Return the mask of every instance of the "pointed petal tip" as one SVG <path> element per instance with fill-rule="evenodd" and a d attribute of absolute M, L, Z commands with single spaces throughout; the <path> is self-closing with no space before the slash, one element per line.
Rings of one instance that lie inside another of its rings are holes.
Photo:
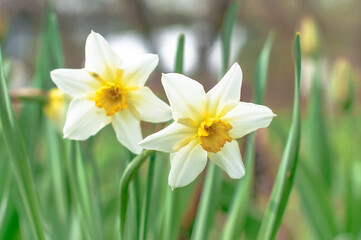
<path fill-rule="evenodd" d="M 98 33 L 91 29 L 91 31 L 89 35 L 94 35 L 98 34 Z"/>
<path fill-rule="evenodd" d="M 235 62 L 231 67 L 230 69 L 235 68 L 240 71 L 241 75 L 242 74 L 242 70 L 239 64 L 237 63 L 239 62 Z"/>
<path fill-rule="evenodd" d="M 245 175 L 245 170 L 244 168 L 239 170 L 235 173 L 234 171 L 231 175 L 229 173 L 225 171 L 228 176 L 232 179 L 240 179 L 244 177 Z"/>
<path fill-rule="evenodd" d="M 145 145 L 147 143 L 146 138 L 144 139 L 138 143 L 139 146 L 143 148 L 145 148 L 144 144 Z"/>
<path fill-rule="evenodd" d="M 133 149 L 129 149 L 130 151 L 137 155 L 141 154 L 143 150 L 143 148 L 135 148 Z"/>

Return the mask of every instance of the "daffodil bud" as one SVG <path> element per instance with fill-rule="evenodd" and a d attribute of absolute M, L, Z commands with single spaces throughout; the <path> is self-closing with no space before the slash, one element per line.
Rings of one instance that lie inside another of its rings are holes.
<path fill-rule="evenodd" d="M 302 52 L 304 56 L 312 57 L 316 55 L 319 51 L 319 35 L 317 26 L 313 18 L 309 17 L 306 17 L 302 19 L 300 28 Z"/>
<path fill-rule="evenodd" d="M 45 115 L 54 125 L 60 132 L 64 126 L 66 113 L 67 109 L 67 105 L 68 100 L 66 95 L 57 88 L 52 88 L 48 93 L 48 99 L 49 99 L 43 110 Z"/>
<path fill-rule="evenodd" d="M 350 108 L 354 100 L 354 96 L 355 92 L 354 93 L 355 81 L 355 74 L 353 69 L 350 63 L 347 59 L 343 58 L 338 58 L 335 62 L 332 71 L 330 89 L 330 95 L 332 100 L 337 106 L 342 108 L 346 110 Z"/>

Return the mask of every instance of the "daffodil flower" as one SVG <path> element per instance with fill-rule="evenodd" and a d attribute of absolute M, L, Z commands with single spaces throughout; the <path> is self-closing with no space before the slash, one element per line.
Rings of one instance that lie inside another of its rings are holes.
<path fill-rule="evenodd" d="M 63 131 L 64 137 L 77 140 L 84 140 L 95 134 L 111 122 L 117 136 L 117 140 L 134 153 L 139 154 L 143 149 L 137 144 L 143 139 L 140 126 L 140 120 L 152 122 L 162 122 L 171 119 L 171 112 L 169 106 L 154 95 L 150 89 L 144 85 L 150 74 L 154 70 L 158 63 L 158 56 L 150 54 L 145 55 L 133 64 L 129 65 L 124 65 L 121 58 L 112 50 L 104 38 L 99 33 L 91 32 L 86 41 L 85 52 L 85 68 L 81 69 L 57 69 L 51 72 L 51 78 L 59 89 L 73 97 L 68 109 L 66 121 Z"/>
<path fill-rule="evenodd" d="M 192 182 L 205 168 L 207 161 L 207 157 L 226 172 L 231 178 L 238 179 L 244 176 L 245 171 L 238 144 L 236 139 L 260 128 L 267 127 L 275 115 L 268 107 L 251 103 L 240 102 L 240 91 L 242 80 L 242 70 L 236 62 L 215 87 L 206 93 L 202 85 L 196 81 L 180 74 L 171 73 L 162 75 L 162 83 L 171 105 L 174 122 L 164 129 L 147 137 L 140 143 L 142 147 L 170 153 L 171 168 L 168 181 L 172 188 L 184 186 Z"/>

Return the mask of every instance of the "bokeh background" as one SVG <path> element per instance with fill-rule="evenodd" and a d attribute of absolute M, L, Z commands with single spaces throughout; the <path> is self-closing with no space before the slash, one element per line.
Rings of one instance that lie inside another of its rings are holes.
<path fill-rule="evenodd" d="M 301 114 L 305 121 L 301 144 L 301 161 L 318 161 L 317 156 L 308 156 L 309 147 L 307 137 L 311 136 L 308 126 L 310 96 L 313 75 L 316 69 L 322 68 L 319 78 L 321 85 L 323 124 L 326 128 L 325 137 L 329 143 L 330 149 L 329 160 L 338 166 L 339 162 L 348 161 L 350 156 L 357 159 L 356 169 L 360 169 L 359 148 L 360 131 L 351 131 L 350 125 L 360 125 L 360 100 L 361 30 L 361 1 L 357 0 L 244 0 L 239 2 L 239 8 L 232 36 L 231 63 L 238 61 L 243 71 L 242 101 L 252 101 L 252 91 L 254 72 L 258 56 L 267 37 L 271 31 L 276 35 L 271 53 L 265 102 L 278 116 L 268 130 L 261 130 L 257 135 L 256 175 L 252 193 L 253 205 L 248 221 L 256 225 L 264 210 L 269 197 L 282 153 L 286 134 L 290 125 L 293 100 L 294 68 L 292 44 L 296 32 L 301 31 L 303 55 Z M 65 67 L 70 68 L 81 68 L 84 63 L 84 46 L 86 38 L 92 29 L 103 35 L 120 55 L 129 60 L 143 53 L 155 53 L 160 55 L 160 64 L 147 83 L 161 98 L 166 99 L 160 83 L 161 72 L 173 72 L 178 35 L 185 34 L 185 60 L 184 73 L 202 83 L 208 91 L 218 80 L 221 66 L 221 46 L 219 34 L 224 15 L 230 2 L 226 0 L 126 0 L 56 0 L 52 2 L 36 0 L 0 0 L 0 39 L 4 53 L 11 64 L 9 83 L 12 92 L 32 86 L 32 77 L 36 69 L 36 57 L 41 44 L 40 38 L 47 12 L 51 6 L 57 14 L 65 60 Z M 100 170 L 98 178 L 102 179 L 101 192 L 111 192 L 117 187 L 111 186 L 115 182 L 110 176 L 125 166 L 114 167 L 114 162 L 118 162 L 117 155 L 110 147 L 118 148 L 112 132 L 106 129 L 93 144 L 91 150 Z M 296 188 L 292 193 L 284 221 L 277 239 L 318 239 L 312 233 L 312 223 L 303 211 L 302 198 Z M 187 239 L 189 226 L 195 211 L 200 191 L 199 186 L 191 193 L 195 196 L 190 202 L 183 220 L 181 239 Z M 332 196 L 336 222 L 342 222 L 344 207 L 342 186 L 335 184 L 332 189 L 336 189 Z M 226 211 L 218 214 L 212 236 L 216 239 L 226 215 Z M 109 137 L 115 144 L 105 147 L 100 143 Z M 230 179 L 223 187 L 232 191 L 234 183 Z M 115 201 L 112 194 L 104 196 L 103 202 Z M 224 194 L 224 209 L 227 207 L 227 190 Z M 147 128 L 145 135 L 151 132 L 151 125 L 144 124 Z M 341 136 L 335 129 L 343 129 Z M 346 239 L 342 233 L 338 239 Z M 241 141 L 242 153 L 245 143 Z M 344 116 L 350 121 L 341 121 Z M 313 64 L 317 60 L 320 64 Z"/>

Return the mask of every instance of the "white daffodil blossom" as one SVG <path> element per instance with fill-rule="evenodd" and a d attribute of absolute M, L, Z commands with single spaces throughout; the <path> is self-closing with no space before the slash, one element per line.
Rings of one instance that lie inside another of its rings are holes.
<path fill-rule="evenodd" d="M 134 153 L 138 154 L 142 151 L 142 147 L 137 144 L 143 139 L 140 126 L 140 120 L 152 122 L 161 122 L 168 121 L 171 117 L 171 111 L 169 106 L 154 95 L 150 89 L 144 85 L 150 74 L 154 70 L 158 63 L 158 55 L 147 54 L 131 65 L 126 65 L 122 64 L 122 60 L 110 47 L 104 38 L 99 34 L 92 31 L 86 40 L 85 51 L 85 68 L 81 69 L 57 69 L 51 72 L 51 78 L 60 90 L 68 94 L 73 98 L 68 109 L 65 125 L 63 130 L 64 138 L 68 138 L 78 140 L 84 140 L 95 134 L 109 123 L 111 123 L 116 133 L 118 141 Z"/>
<path fill-rule="evenodd" d="M 242 161 L 239 147 L 236 139 L 260 128 L 267 127 L 275 115 L 268 107 L 251 103 L 240 102 L 240 92 L 242 80 L 242 72 L 240 67 L 236 62 L 215 87 L 206 93 L 202 85 L 196 81 L 183 75 L 174 73 L 163 74 L 162 81 L 165 91 L 171 105 L 174 122 L 164 129 L 145 138 L 140 145 L 146 149 L 152 149 L 171 153 L 170 156 L 171 168 L 169 176 L 169 185 L 173 188 L 185 186 L 192 182 L 205 168 L 207 161 L 207 157 L 226 172 L 232 179 L 238 179 L 244 176 L 245 170 Z"/>

